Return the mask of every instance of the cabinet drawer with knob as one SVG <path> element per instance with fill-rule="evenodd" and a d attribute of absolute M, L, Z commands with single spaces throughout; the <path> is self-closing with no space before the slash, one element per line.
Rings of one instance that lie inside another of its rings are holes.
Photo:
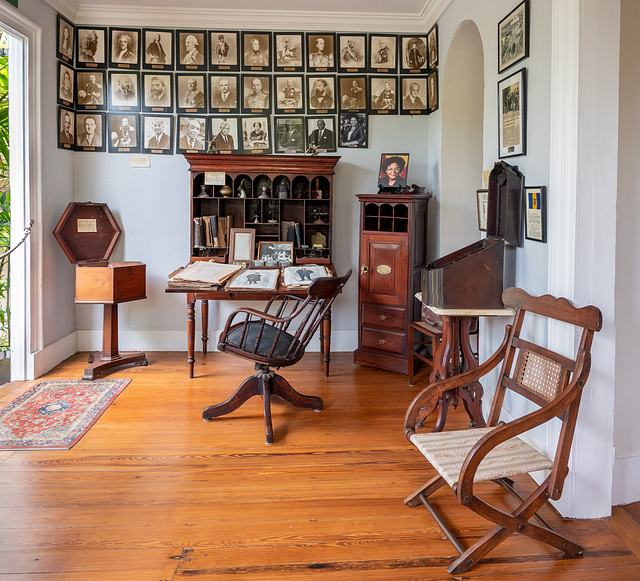
<path fill-rule="evenodd" d="M 364 302 L 361 306 L 362 310 L 361 314 L 361 318 L 363 326 L 385 329 L 396 329 L 400 331 L 405 331 L 407 324 L 406 309 L 368 304 Z"/>
<path fill-rule="evenodd" d="M 406 352 L 406 336 L 404 332 L 401 333 L 389 331 L 384 331 L 373 329 L 363 328 L 361 331 L 361 342 L 363 350 L 372 351 L 378 351 L 395 355 L 404 356 Z"/>

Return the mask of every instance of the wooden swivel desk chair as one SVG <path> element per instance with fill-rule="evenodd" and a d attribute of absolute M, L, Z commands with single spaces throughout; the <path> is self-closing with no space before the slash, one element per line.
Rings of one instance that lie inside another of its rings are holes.
<path fill-rule="evenodd" d="M 333 302 L 351 276 L 351 269 L 344 276 L 320 278 L 313 281 L 309 287 L 307 297 L 303 298 L 290 295 L 276 295 L 270 299 L 264 312 L 248 308 L 240 308 L 231 313 L 219 338 L 218 350 L 247 359 L 255 362 L 255 374 L 244 381 L 230 398 L 224 402 L 204 408 L 203 417 L 206 421 L 232 412 L 253 396 L 261 395 L 263 399 L 266 435 L 266 443 L 271 444 L 273 440 L 270 399 L 272 395 L 277 395 L 297 407 L 310 408 L 320 412 L 323 406 L 322 398 L 303 395 L 297 392 L 286 380 L 271 369 L 293 365 L 301 359 L 309 342 L 329 310 Z M 292 329 L 292 323 L 298 323 L 297 328 Z M 270 308 L 276 311 L 269 315 Z"/>
<path fill-rule="evenodd" d="M 409 507 L 424 504 L 461 556 L 447 568 L 450 574 L 461 574 L 467 571 L 485 555 L 513 533 L 518 532 L 556 547 L 571 556 L 582 554 L 583 548 L 553 531 L 536 513 L 549 499 L 560 499 L 568 469 L 568 462 L 582 391 L 590 371 L 591 347 L 594 332 L 600 330 L 602 323 L 601 311 L 593 306 L 576 308 L 563 298 L 556 299 L 549 295 L 534 298 L 519 288 L 509 288 L 502 295 L 504 305 L 515 310 L 514 323 L 507 327 L 505 338 L 499 349 L 481 366 L 468 372 L 431 384 L 414 399 L 405 416 L 405 435 L 439 473 L 404 500 Z M 476 381 L 500 363 L 502 367 L 486 427 L 459 431 L 423 433 L 416 432 L 422 423 L 421 411 L 444 391 Z M 465 550 L 428 500 L 430 496 L 445 484 L 451 486 L 456 497 L 464 505 L 497 526 Z M 566 322 L 582 330 L 575 358 L 568 358 L 521 338 L 524 318 L 529 313 Z M 558 417 L 562 425 L 554 457 L 549 458 L 533 448 L 517 436 Z M 509 514 L 491 505 L 476 495 L 475 483 L 490 480 L 504 487 L 522 502 Z M 537 405 L 539 409 L 506 423 L 500 421 L 501 410 L 507 389 L 519 394 Z M 524 501 L 514 490 L 512 476 L 539 470 L 550 471 L 543 483 Z M 534 515 L 541 525 L 528 522 Z"/>

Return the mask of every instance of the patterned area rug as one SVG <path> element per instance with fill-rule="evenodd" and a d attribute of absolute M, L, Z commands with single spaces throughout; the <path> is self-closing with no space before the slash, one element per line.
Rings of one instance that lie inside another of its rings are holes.
<path fill-rule="evenodd" d="M 130 382 L 130 379 L 109 379 L 92 381 L 58 379 L 41 381 L 0 411 L 0 450 L 19 450 L 68 449 L 75 445 Z"/>

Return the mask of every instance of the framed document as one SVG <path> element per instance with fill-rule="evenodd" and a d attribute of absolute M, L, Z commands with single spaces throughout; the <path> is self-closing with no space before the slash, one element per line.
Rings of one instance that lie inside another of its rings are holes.
<path fill-rule="evenodd" d="M 522 68 L 517 72 L 498 82 L 498 88 L 499 158 L 503 158 L 526 154 L 526 69 Z"/>
<path fill-rule="evenodd" d="M 510 67 L 520 61 L 529 56 L 529 0 L 524 0 L 502 20 L 498 23 L 498 72 L 502 73 Z"/>
<path fill-rule="evenodd" d="M 546 186 L 539 187 L 525 187 L 525 238 L 543 243 L 547 243 L 546 193 Z"/>
<path fill-rule="evenodd" d="M 488 200 L 488 189 L 480 189 L 476 191 L 477 197 L 477 206 L 478 228 L 481 231 L 487 231 L 487 222 Z"/>
<path fill-rule="evenodd" d="M 255 257 L 255 229 L 249 228 L 230 228 L 230 244 L 229 263 L 251 263 Z"/>

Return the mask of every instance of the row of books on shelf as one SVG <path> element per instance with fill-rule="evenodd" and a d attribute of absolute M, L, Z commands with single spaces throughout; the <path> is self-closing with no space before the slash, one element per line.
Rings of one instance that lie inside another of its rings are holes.
<path fill-rule="evenodd" d="M 303 289 L 307 287 L 316 279 L 322 277 L 332 276 L 331 270 L 325 266 L 310 264 L 299 265 L 282 268 L 244 269 L 239 265 L 218 263 L 211 261 L 197 261 L 178 269 L 169 275 L 168 288 L 191 288 L 195 286 L 206 289 L 218 289 L 223 287 L 227 290 L 245 290 L 274 291 L 278 288 L 281 277 L 283 286 L 289 289 Z"/>
<path fill-rule="evenodd" d="M 233 228 L 233 216 L 228 215 L 226 216 L 205 216 L 193 218 L 193 241 L 194 247 L 229 247 L 229 233 L 231 228 Z"/>

